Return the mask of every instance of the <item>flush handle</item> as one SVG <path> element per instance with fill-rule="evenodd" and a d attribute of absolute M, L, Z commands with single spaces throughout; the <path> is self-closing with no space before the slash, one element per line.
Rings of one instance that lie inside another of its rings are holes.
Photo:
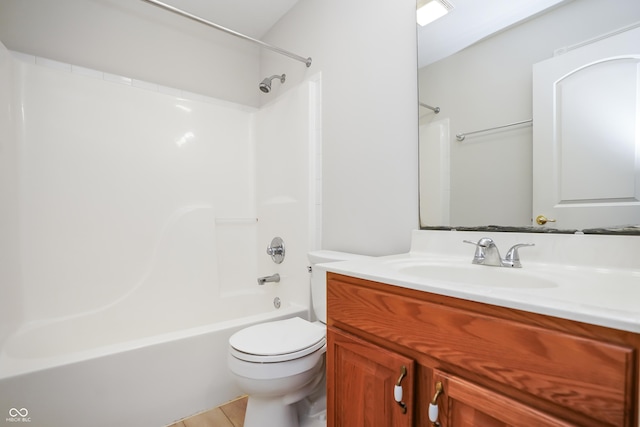
<path fill-rule="evenodd" d="M 405 366 L 401 366 L 401 373 L 394 387 L 394 399 L 402 409 L 402 413 L 405 414 L 407 413 L 407 408 L 406 404 L 402 401 L 403 397 L 403 389 L 401 383 L 407 374 L 407 370 Z"/>
<path fill-rule="evenodd" d="M 429 405 L 429 409 L 428 413 L 429 415 L 429 419 L 434 427 L 438 427 L 441 425 L 438 421 L 439 413 L 439 409 L 437 404 L 437 400 L 444 391 L 442 382 L 438 381 L 436 384 L 436 391 L 434 396 L 432 400 Z"/>

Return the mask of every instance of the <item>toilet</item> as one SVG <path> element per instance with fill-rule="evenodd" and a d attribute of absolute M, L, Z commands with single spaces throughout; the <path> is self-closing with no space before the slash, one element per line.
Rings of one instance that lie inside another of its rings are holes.
<path fill-rule="evenodd" d="M 276 426 L 281 427 L 318 427 L 326 425 L 325 355 L 326 351 L 326 275 L 324 270 L 315 268 L 317 264 L 355 259 L 365 256 L 332 251 L 316 251 L 308 253 L 308 257 L 312 267 L 311 288 L 313 311 L 319 321 L 311 322 L 298 317 L 255 325 L 239 331 L 229 338 L 228 365 L 240 389 L 249 396 L 245 418 L 244 427 Z"/>

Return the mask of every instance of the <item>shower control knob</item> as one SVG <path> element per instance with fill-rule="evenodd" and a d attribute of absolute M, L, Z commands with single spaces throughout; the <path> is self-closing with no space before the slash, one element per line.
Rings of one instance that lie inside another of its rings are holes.
<path fill-rule="evenodd" d="M 271 242 L 266 251 L 268 255 L 270 255 L 274 263 L 279 264 L 283 262 L 285 255 L 285 249 L 283 240 L 279 237 L 274 237 Z"/>

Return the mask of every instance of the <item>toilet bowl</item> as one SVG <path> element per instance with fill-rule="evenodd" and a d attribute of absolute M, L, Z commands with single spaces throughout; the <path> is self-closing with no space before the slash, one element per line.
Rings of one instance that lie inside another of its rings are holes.
<path fill-rule="evenodd" d="M 324 355 L 326 351 L 325 327 L 321 324 L 311 323 L 298 317 L 256 325 L 242 330 L 232 336 L 229 341 L 229 367 L 240 389 L 249 395 L 244 427 L 272 425 L 286 427 L 298 426 L 297 408 L 293 404 L 310 395 L 321 382 L 324 371 Z"/>
<path fill-rule="evenodd" d="M 326 425 L 324 413 L 326 406 L 325 359 L 326 347 L 326 280 L 324 271 L 315 272 L 314 267 L 319 263 L 347 260 L 362 256 L 331 251 L 316 251 L 308 254 L 312 265 L 311 284 L 313 307 L 318 322 L 311 322 L 298 317 L 255 325 L 244 329 L 231 336 L 229 340 L 228 366 L 240 389 L 249 396 L 245 416 L 244 427 L 263 427 L 267 426 L 288 427 L 300 427 Z"/>

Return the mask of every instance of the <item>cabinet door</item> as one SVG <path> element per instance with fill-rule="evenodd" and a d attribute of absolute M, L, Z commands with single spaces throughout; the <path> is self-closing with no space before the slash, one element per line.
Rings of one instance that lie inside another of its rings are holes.
<path fill-rule="evenodd" d="M 443 392 L 437 399 L 439 414 L 438 420 L 442 427 L 500 427 L 523 426 L 550 427 L 567 427 L 575 425 L 539 411 L 520 402 L 464 379 L 435 370 L 433 378 L 433 390 L 435 390 L 437 381 L 443 384 Z"/>
<path fill-rule="evenodd" d="M 328 427 L 409 427 L 413 425 L 414 375 L 414 361 L 411 359 L 332 328 L 328 328 L 327 373 Z M 394 389 L 403 372 L 403 367 L 406 372 L 400 383 L 403 392 L 401 404 L 395 400 Z"/>

